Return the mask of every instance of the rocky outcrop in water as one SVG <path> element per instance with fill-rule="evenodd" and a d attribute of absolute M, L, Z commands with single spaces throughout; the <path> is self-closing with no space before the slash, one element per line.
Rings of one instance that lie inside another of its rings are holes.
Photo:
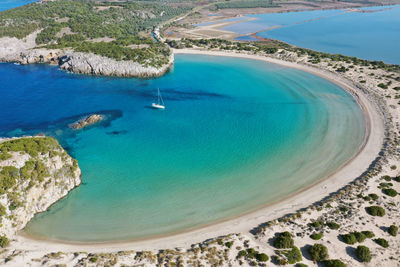
<path fill-rule="evenodd" d="M 103 120 L 104 116 L 97 114 L 93 114 L 89 116 L 72 124 L 70 127 L 76 130 L 81 129 L 88 126 L 96 123 L 102 120 Z"/>
<path fill-rule="evenodd" d="M 13 238 L 19 230 L 23 229 L 28 222 L 32 219 L 35 214 L 46 210 L 53 204 L 68 194 L 68 192 L 77 186 L 81 183 L 81 172 L 76 160 L 72 159 L 58 143 L 55 139 L 46 137 L 23 137 L 25 138 L 0 139 L 0 182 L 1 186 L 0 193 L 0 219 L 1 223 L 0 236 L 5 236 L 9 239 Z"/>

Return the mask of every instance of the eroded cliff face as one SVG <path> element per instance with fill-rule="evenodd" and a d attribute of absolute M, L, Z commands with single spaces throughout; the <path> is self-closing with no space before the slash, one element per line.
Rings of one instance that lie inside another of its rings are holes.
<path fill-rule="evenodd" d="M 34 48 L 36 45 L 35 40 L 37 33 L 34 33 L 22 40 L 15 38 L 6 37 L 0 38 L 0 62 L 14 62 L 22 64 L 45 63 L 59 65 L 61 69 L 74 73 L 109 76 L 134 77 L 151 77 L 163 75 L 173 65 L 174 61 L 173 52 L 169 57 L 168 63 L 160 67 L 145 66 L 133 61 L 120 61 L 91 53 L 76 52 L 68 49 L 56 49 Z"/>
<path fill-rule="evenodd" d="M 54 203 L 68 194 L 68 192 L 77 186 L 81 183 L 81 172 L 76 160 L 72 159 L 58 143 L 55 139 L 46 137 L 26 137 L 22 138 L 4 139 L 0 140 L 0 218 L 1 222 L 0 235 L 5 236 L 9 239 L 14 238 L 18 231 L 24 228 L 27 223 L 32 219 L 35 214 L 46 210 Z"/>

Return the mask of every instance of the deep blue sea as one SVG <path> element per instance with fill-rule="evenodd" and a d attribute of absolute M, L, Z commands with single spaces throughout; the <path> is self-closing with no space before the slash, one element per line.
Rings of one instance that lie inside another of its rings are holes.
<path fill-rule="evenodd" d="M 253 210 L 287 195 L 323 177 L 341 165 L 355 153 L 363 138 L 364 120 L 360 109 L 351 96 L 335 85 L 311 74 L 258 61 L 234 58 L 188 55 L 177 55 L 173 70 L 161 78 L 151 79 L 106 78 L 69 74 L 47 65 L 27 65 L 0 64 L 0 136 L 17 136 L 41 133 L 56 137 L 72 156 L 77 159 L 82 170 L 83 184 L 44 213 L 38 215 L 26 227 L 27 234 L 55 239 L 82 241 L 97 241 L 141 238 L 175 232 L 208 224 Z M 98 125 L 77 131 L 68 128 L 69 124 L 91 113 L 99 113 L 106 116 L 106 120 Z M 156 97 L 157 87 L 161 90 L 166 106 L 164 111 L 148 108 Z"/>
<path fill-rule="evenodd" d="M 2 11 L 13 8 L 24 5 L 34 2 L 37 2 L 34 0 L 0 0 L 0 11 Z"/>
<path fill-rule="evenodd" d="M 267 38 L 277 39 L 297 46 L 330 53 L 338 53 L 350 56 L 354 56 L 365 59 L 376 60 L 381 60 L 388 63 L 400 64 L 400 5 L 389 6 L 362 8 L 364 10 L 375 10 L 376 12 L 365 13 L 357 12 L 350 12 L 347 10 L 326 10 L 250 15 L 245 17 L 255 18 L 258 20 L 240 22 L 223 29 L 243 34 L 261 31 L 258 35 Z M 282 27 L 262 31 L 275 26 L 280 26 Z M 251 40 L 247 37 L 241 37 L 240 40 Z"/>

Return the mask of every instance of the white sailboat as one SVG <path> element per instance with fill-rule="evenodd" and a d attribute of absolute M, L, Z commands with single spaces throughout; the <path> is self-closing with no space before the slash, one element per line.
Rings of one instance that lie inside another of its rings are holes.
<path fill-rule="evenodd" d="M 158 94 L 157 103 L 152 103 L 152 108 L 159 109 L 165 109 L 165 107 L 160 91 L 158 87 Z"/>

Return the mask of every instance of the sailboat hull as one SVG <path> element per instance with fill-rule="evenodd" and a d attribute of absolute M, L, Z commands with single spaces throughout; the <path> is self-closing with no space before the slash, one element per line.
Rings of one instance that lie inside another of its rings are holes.
<path fill-rule="evenodd" d="M 157 109 L 165 109 L 165 106 L 154 103 L 152 103 L 152 108 Z"/>

